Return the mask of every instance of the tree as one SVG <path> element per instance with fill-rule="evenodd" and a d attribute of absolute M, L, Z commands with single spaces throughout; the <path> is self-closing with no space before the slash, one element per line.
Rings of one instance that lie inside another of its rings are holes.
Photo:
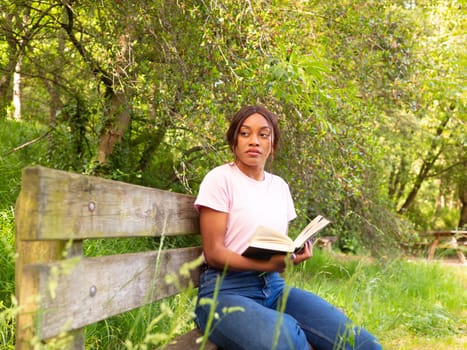
<path fill-rule="evenodd" d="M 419 213 L 420 205 L 412 209 L 418 194 L 424 184 L 433 183 L 433 180 L 443 178 L 444 191 L 446 195 L 455 191 L 456 181 L 451 181 L 459 176 L 446 176 L 462 172 L 462 168 L 466 161 L 462 135 L 466 132 L 465 117 L 465 97 L 459 94 L 462 84 L 461 62 L 465 60 L 465 53 L 461 46 L 462 29 L 460 10 L 455 4 L 441 1 L 435 6 L 425 6 L 424 4 L 408 9 L 408 13 L 414 23 L 411 35 L 425 40 L 412 41 L 411 54 L 410 74 L 406 80 L 398 80 L 394 86 L 398 96 L 397 100 L 398 110 L 388 113 L 395 125 L 401 126 L 388 134 L 395 142 L 388 139 L 391 150 L 400 150 L 390 156 L 402 166 L 393 163 L 393 174 L 389 188 L 394 204 L 399 204 L 398 213 L 408 213 L 412 220 L 417 221 L 415 213 Z M 431 199 L 434 208 L 435 199 L 433 195 Z M 402 138 L 393 132 L 401 132 Z M 427 223 L 431 220 L 421 219 Z M 392 119 L 399 117 L 399 121 Z M 452 221 L 449 225 L 455 225 Z"/>
<path fill-rule="evenodd" d="M 459 197 L 461 204 L 461 213 L 458 225 L 456 225 L 460 228 L 465 228 L 467 225 L 467 177 L 465 176 L 461 176 L 459 180 L 458 191 Z M 463 171 L 465 175 L 467 168 L 467 164 L 464 164 L 464 169 Z"/>
<path fill-rule="evenodd" d="M 290 181 L 301 219 L 323 212 L 337 223 L 332 227 L 350 250 L 356 237 L 371 246 L 390 237 L 400 240 L 404 232 L 411 232 L 398 219 L 407 217 L 421 228 L 431 222 L 434 210 L 424 205 L 439 196 L 453 197 L 456 186 L 461 186 L 465 149 L 465 108 L 460 67 L 465 55 L 461 49 L 461 9 L 446 1 L 417 2 L 409 7 L 406 1 L 277 2 L 224 0 L 216 2 L 68 1 L 4 1 L 1 20 L 0 67 L 6 75 L 0 83 L 4 110 L 11 104 L 14 67 L 21 51 L 23 92 L 22 119 L 39 123 L 47 135 L 48 153 L 37 157 L 41 164 L 153 186 L 194 193 L 204 173 L 213 166 L 231 159 L 224 140 L 227 118 L 243 104 L 264 103 L 281 117 L 284 144 L 270 168 Z M 19 22 L 20 14 L 28 13 L 28 21 Z"/>

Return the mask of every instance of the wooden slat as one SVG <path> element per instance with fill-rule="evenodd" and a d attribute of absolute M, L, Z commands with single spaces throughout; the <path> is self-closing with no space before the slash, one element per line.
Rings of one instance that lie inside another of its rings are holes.
<path fill-rule="evenodd" d="M 196 261 L 202 252 L 199 247 L 164 250 L 160 252 L 150 252 L 91 258 L 79 258 L 69 259 L 54 263 L 25 266 L 23 273 L 23 282 L 32 281 L 37 285 L 41 296 L 39 310 L 40 319 L 36 319 L 38 326 L 37 334 L 42 340 L 58 335 L 60 332 L 74 330 L 143 305 L 177 293 L 191 284 L 195 287 L 198 283 L 198 269 L 193 270 L 189 279 L 180 277 L 178 283 L 165 283 L 164 277 L 178 272 L 184 263 Z M 25 305 L 27 310 L 32 309 Z"/>
<path fill-rule="evenodd" d="M 21 240 L 59 240 L 116 237 L 152 236 L 199 233 L 198 215 L 193 208 L 194 197 L 187 195 L 89 176 L 76 174 L 40 167 L 30 167 L 23 170 L 22 188 L 17 201 L 16 215 L 17 231 Z"/>

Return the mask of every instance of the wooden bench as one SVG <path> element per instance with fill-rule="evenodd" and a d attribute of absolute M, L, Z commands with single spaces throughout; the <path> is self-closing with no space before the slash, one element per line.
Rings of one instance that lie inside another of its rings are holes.
<path fill-rule="evenodd" d="M 337 237 L 333 236 L 324 236 L 322 237 L 318 237 L 314 245 L 318 248 L 320 248 L 327 251 L 332 251 L 332 244 L 337 241 Z"/>
<path fill-rule="evenodd" d="M 466 244 L 467 232 L 466 230 L 441 230 L 439 231 L 431 231 L 421 234 L 421 236 L 432 241 L 428 242 L 429 246 L 428 253 L 428 260 L 432 260 L 437 249 L 455 249 L 458 259 L 460 263 L 465 264 L 466 260 L 463 251 L 467 246 Z"/>
<path fill-rule="evenodd" d="M 30 167 L 23 170 L 22 185 L 15 210 L 17 257 L 16 268 L 16 295 L 19 305 L 16 329 L 16 349 L 34 349 L 33 342 L 48 342 L 59 339 L 63 342 L 62 349 L 84 349 L 84 330 L 86 326 L 113 316 L 179 293 L 189 287 L 196 287 L 199 279 L 200 247 L 194 247 L 95 257 L 84 257 L 82 246 L 84 239 L 131 237 L 163 237 L 184 234 L 199 234 L 198 215 L 194 209 L 192 196 L 40 167 Z M 176 339 L 167 349 L 197 349 L 201 347 L 195 341 L 203 335 L 196 329 Z M 176 276 L 178 283 L 167 283 L 164 276 Z M 216 349 L 214 345 L 208 342 L 204 349 Z"/>

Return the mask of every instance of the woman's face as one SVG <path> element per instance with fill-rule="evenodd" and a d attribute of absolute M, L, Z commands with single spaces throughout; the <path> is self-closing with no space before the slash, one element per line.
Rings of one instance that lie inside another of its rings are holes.
<path fill-rule="evenodd" d="M 245 119 L 239 130 L 237 138 L 237 146 L 235 150 L 236 158 L 240 165 L 252 168 L 259 168 L 263 169 L 268 157 L 271 154 L 273 142 L 273 130 L 265 117 L 258 113 L 254 113 Z"/>

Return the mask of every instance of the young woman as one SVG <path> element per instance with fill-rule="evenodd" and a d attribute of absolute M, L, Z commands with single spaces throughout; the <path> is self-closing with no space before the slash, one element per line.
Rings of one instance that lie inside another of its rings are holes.
<path fill-rule="evenodd" d="M 294 265 L 312 257 L 312 244 L 308 242 L 301 254 L 283 255 L 274 255 L 268 260 L 257 260 L 242 256 L 242 252 L 247 248 L 249 239 L 258 225 L 265 225 L 287 235 L 288 223 L 297 216 L 287 183 L 281 178 L 264 170 L 268 159 L 273 158 L 280 142 L 280 134 L 277 117 L 263 106 L 246 106 L 234 115 L 227 133 L 227 139 L 235 158 L 233 162 L 219 166 L 210 171 L 202 181 L 195 205 L 200 213 L 200 222 L 205 263 L 202 268 L 196 313 L 198 326 L 208 334 L 210 340 L 224 349 L 278 350 L 287 349 L 305 350 L 312 349 L 358 349 L 363 350 L 382 349 L 377 340 L 363 328 L 356 327 L 343 313 L 316 295 L 306 291 L 287 286 L 279 273 L 285 270 L 288 258 Z"/>

